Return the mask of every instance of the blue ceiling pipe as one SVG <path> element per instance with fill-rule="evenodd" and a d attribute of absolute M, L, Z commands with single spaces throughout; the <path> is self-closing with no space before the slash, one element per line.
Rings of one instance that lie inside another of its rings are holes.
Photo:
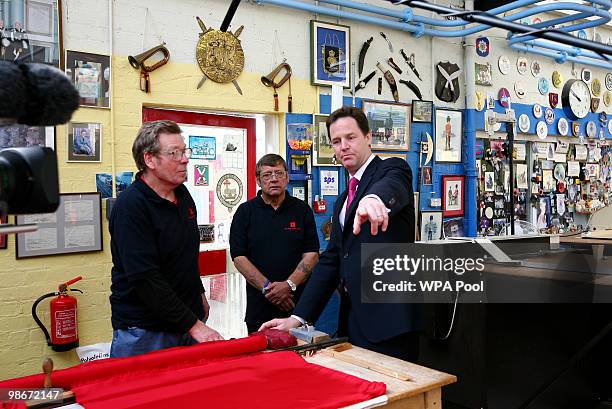
<path fill-rule="evenodd" d="M 423 16 L 415 15 L 408 6 L 403 12 L 381 7 L 360 3 L 350 0 L 318 0 L 321 2 L 371 13 L 382 17 L 375 17 L 357 13 L 304 3 L 296 0 L 254 0 L 259 4 L 268 4 L 296 9 L 317 14 L 322 14 L 338 18 L 347 19 L 412 33 L 416 36 L 428 35 L 442 37 L 459 37 L 473 34 L 489 29 L 488 25 L 480 24 L 460 30 L 439 30 L 425 27 L 426 25 L 452 27 L 473 24 L 461 19 L 455 20 L 435 19 Z M 567 2 L 561 2 L 550 4 L 537 5 L 503 18 L 508 21 L 514 21 L 536 14 L 561 10 L 576 10 L 579 14 L 552 19 L 532 26 L 534 29 L 559 25 L 582 18 L 597 16 L 596 20 L 576 24 L 561 28 L 565 31 L 573 31 L 605 24 L 612 19 L 612 15 L 609 10 L 612 5 L 612 0 L 591 0 L 592 6 Z M 580 53 L 574 48 L 558 45 L 552 42 L 537 41 L 531 36 L 519 35 L 511 35 L 508 40 L 511 48 L 552 58 L 559 62 L 569 61 L 606 68 L 610 68 L 611 63 L 599 54 L 584 50 Z M 490 10 L 489 14 L 499 14 L 521 7 L 532 6 L 541 0 L 518 0 L 500 7 Z M 383 17 L 393 18 L 399 21 L 393 21 Z"/>

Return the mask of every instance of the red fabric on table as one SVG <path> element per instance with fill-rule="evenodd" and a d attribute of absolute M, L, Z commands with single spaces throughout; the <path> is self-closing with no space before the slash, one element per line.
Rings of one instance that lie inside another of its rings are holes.
<path fill-rule="evenodd" d="M 268 342 L 268 349 L 276 349 L 287 348 L 292 347 L 297 345 L 297 340 L 295 336 L 286 331 L 271 328 L 267 328 L 262 330 L 254 332 L 249 335 L 254 336 L 261 335 L 265 336 Z"/>
<path fill-rule="evenodd" d="M 79 403 L 88 409 L 156 409 L 179 408 L 183 409 L 198 408 L 292 408 L 296 409 L 337 408 L 364 401 L 385 394 L 386 384 L 379 382 L 370 382 L 344 373 L 306 362 L 302 357 L 291 351 L 284 351 L 231 358 L 190 366 L 152 371 L 146 376 L 121 375 L 101 381 L 83 383 L 73 389 Z"/>
<path fill-rule="evenodd" d="M 202 343 L 187 347 L 178 347 L 156 351 L 145 354 L 124 358 L 113 358 L 89 362 L 70 368 L 54 371 L 52 375 L 52 386 L 71 390 L 75 385 L 84 381 L 89 382 L 115 376 L 119 373 L 124 374 L 145 372 L 170 366 L 178 365 L 206 360 L 231 357 L 261 351 L 267 347 L 267 339 L 263 336 L 249 337 L 225 341 Z M 0 388 L 43 388 L 44 373 L 0 382 Z"/>

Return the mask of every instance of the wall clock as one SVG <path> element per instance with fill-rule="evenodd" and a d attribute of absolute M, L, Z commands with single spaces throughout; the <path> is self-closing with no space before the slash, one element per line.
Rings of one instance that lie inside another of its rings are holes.
<path fill-rule="evenodd" d="M 591 104 L 591 93 L 587 83 L 577 79 L 573 79 L 566 82 L 563 88 L 561 98 L 564 111 L 566 115 L 573 119 L 583 119 L 590 112 Z"/>

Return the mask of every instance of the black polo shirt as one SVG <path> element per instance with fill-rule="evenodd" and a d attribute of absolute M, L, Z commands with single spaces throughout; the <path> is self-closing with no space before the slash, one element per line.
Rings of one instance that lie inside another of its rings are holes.
<path fill-rule="evenodd" d="M 264 202 L 259 191 L 256 197 L 240 205 L 233 217 L 230 234 L 230 249 L 232 260 L 241 255 L 247 257 L 269 281 L 285 281 L 293 272 L 301 260 L 304 252 L 319 252 L 319 243 L 312 209 L 303 201 L 293 197 L 287 192 L 284 200 L 277 210 Z M 261 292 L 247 283 L 247 307 L 245 321 L 250 324 L 257 325 L 274 318 L 285 317 L 289 315 L 267 300 Z M 304 287 L 302 283 L 293 298 L 296 303 Z"/>
<path fill-rule="evenodd" d="M 109 226 L 113 266 L 111 292 L 112 325 L 115 330 L 136 327 L 158 331 L 185 332 L 194 324 L 196 319 L 202 319 L 204 315 L 201 295 L 204 290 L 200 279 L 198 266 L 199 238 L 195 203 L 184 185 L 175 188 L 176 204 L 162 198 L 145 183 L 138 174 L 135 181 L 119 196 L 112 210 Z M 143 292 L 134 288 L 155 276 L 154 286 L 162 285 L 162 291 L 156 292 L 164 298 L 165 302 L 150 299 L 155 292 L 143 299 Z M 166 283 L 170 290 L 163 288 Z"/>

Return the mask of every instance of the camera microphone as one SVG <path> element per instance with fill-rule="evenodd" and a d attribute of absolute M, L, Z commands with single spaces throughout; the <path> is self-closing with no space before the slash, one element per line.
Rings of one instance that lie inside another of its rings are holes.
<path fill-rule="evenodd" d="M 50 126 L 62 124 L 68 122 L 79 105 L 79 94 L 66 75 L 58 69 L 44 64 L 17 64 L 9 62 L 0 62 L 0 125 L 22 124 L 32 126 Z"/>

